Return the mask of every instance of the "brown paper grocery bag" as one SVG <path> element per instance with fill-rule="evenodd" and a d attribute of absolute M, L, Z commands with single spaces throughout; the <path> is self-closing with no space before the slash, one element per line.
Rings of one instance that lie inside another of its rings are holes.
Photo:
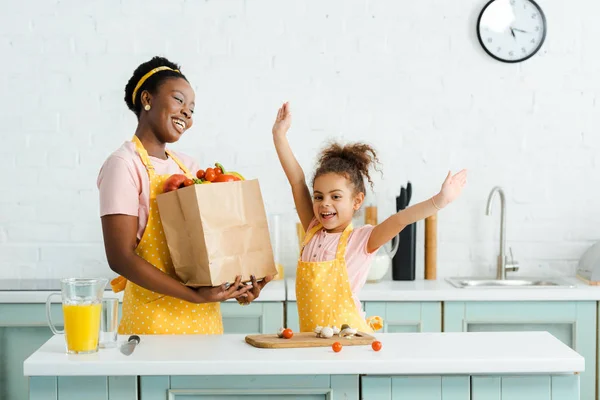
<path fill-rule="evenodd" d="M 242 181 L 194 185 L 159 195 L 157 199 L 161 220 L 176 274 L 184 284 L 194 287 L 205 286 L 216 286 L 226 282 L 234 282 L 236 275 L 242 275 L 242 281 L 249 281 L 252 275 L 259 279 L 276 274 L 276 270 L 266 214 L 258 180 Z"/>

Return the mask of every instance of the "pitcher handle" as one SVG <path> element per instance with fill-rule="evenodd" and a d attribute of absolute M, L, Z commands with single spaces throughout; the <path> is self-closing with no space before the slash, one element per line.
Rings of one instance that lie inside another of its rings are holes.
<path fill-rule="evenodd" d="M 51 330 L 54 334 L 64 334 L 64 330 L 57 330 L 52 321 L 51 314 L 51 298 L 56 295 L 61 296 L 61 293 L 50 293 L 46 301 L 46 315 L 48 324 Z"/>
<path fill-rule="evenodd" d="M 399 246 L 400 240 L 400 234 L 397 234 L 393 239 L 392 237 L 392 242 L 393 242 L 391 250 L 388 251 L 386 247 L 384 247 L 385 250 L 389 257 L 392 258 L 396 255 Z M 395 238 L 395 243 L 394 241 Z"/>

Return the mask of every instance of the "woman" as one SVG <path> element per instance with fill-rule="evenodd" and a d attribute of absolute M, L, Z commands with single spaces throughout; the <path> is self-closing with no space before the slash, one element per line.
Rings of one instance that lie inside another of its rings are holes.
<path fill-rule="evenodd" d="M 137 68 L 125 88 L 125 102 L 138 118 L 138 126 L 131 142 L 126 142 L 106 160 L 99 174 L 100 207 L 105 248 L 109 266 L 121 276 L 111 282 L 114 292 L 124 290 L 123 312 L 118 334 L 222 334 L 223 329 L 219 302 L 235 297 L 241 305 L 246 305 L 258 297 L 261 290 L 273 277 L 267 277 L 258 284 L 253 276 L 251 285 L 241 284 L 239 276 L 233 284 L 195 289 L 184 286 L 176 277 L 160 221 L 155 197 L 162 192 L 163 183 L 173 173 L 183 173 L 189 175 L 200 168 L 190 157 L 166 149 L 166 143 L 175 143 L 193 123 L 195 93 L 177 65 L 164 58 L 155 57 Z"/>

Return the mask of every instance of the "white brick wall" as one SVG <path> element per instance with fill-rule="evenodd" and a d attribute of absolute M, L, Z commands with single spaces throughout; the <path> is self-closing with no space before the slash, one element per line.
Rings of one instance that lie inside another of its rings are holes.
<path fill-rule="evenodd" d="M 4 95 L 0 97 L 0 167 L 4 181 L 0 191 L 0 278 L 110 274 L 102 247 L 95 180 L 104 157 L 133 135 L 136 120 L 122 101 L 124 85 L 137 65 L 158 53 L 181 63 L 197 93 L 196 124 L 176 148 L 196 157 L 203 165 L 219 161 L 261 181 L 268 213 L 283 213 L 283 261 L 291 275 L 297 253 L 292 199 L 271 143 L 270 128 L 277 108 L 285 99 L 292 102 L 295 122 L 289 138 L 309 175 L 317 150 L 328 137 L 369 141 L 379 149 L 385 176 L 375 178 L 381 220 L 393 211 L 393 199 L 403 182 L 413 181 L 415 202 L 436 192 L 448 169 L 470 168 L 469 186 L 461 199 L 439 215 L 439 276 L 491 273 L 496 259 L 499 234 L 499 209 L 492 218 L 484 215 L 488 190 L 499 184 L 508 194 L 508 241 L 525 274 L 572 273 L 582 252 L 600 237 L 600 212 L 596 202 L 600 195 L 600 108 L 600 53 L 598 49 L 600 3 L 589 0 L 540 0 L 548 18 L 549 32 L 542 52 L 523 64 L 507 65 L 492 60 L 479 48 L 474 27 L 482 2 L 345 0 L 328 1 L 228 0 L 189 1 L 124 1 L 28 0 L 3 3 L 0 18 L 0 84 Z M 419 273 L 422 277 L 422 254 L 418 254 Z"/>

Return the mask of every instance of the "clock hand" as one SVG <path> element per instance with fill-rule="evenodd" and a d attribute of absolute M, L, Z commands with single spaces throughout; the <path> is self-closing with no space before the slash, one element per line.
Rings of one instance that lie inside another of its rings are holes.
<path fill-rule="evenodd" d="M 512 27 L 511 26 L 510 30 L 513 37 L 513 39 L 514 37 L 516 41 L 516 37 Z"/>
<path fill-rule="evenodd" d="M 526 31 L 521 29 L 515 28 L 510 28 L 513 29 L 516 31 L 524 33 L 529 33 Z"/>

